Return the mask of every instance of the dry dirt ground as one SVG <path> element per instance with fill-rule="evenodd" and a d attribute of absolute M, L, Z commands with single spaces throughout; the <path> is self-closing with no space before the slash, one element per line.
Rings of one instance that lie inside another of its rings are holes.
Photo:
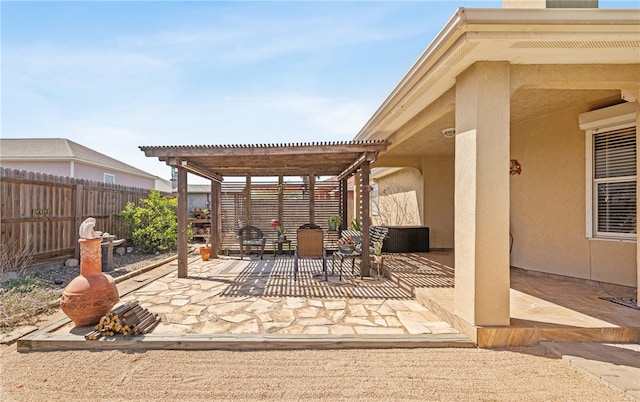
<path fill-rule="evenodd" d="M 0 401 L 212 401 L 237 400 L 410 401 L 626 401 L 624 395 L 589 377 L 549 354 L 541 347 L 515 348 L 504 350 L 458 349 L 318 350 L 284 351 L 99 351 L 73 351 L 18 353 L 14 345 L 0 345 Z M 43 318 L 37 325 L 42 327 L 63 317 L 62 312 Z"/>
<path fill-rule="evenodd" d="M 507 350 L 455 349 L 325 350 L 280 351 L 154 351 L 138 352 L 116 351 L 74 351 L 18 353 L 14 345 L 2 347 L 0 369 L 0 401 L 133 401 L 174 400 L 187 401 L 238 400 L 410 401 L 625 401 L 624 395 L 573 369 L 561 360 L 547 356 L 541 347 L 516 348 Z"/>

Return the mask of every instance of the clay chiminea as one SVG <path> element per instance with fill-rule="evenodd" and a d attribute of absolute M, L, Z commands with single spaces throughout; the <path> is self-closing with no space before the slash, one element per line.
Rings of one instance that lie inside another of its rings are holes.
<path fill-rule="evenodd" d="M 108 313 L 119 300 L 118 290 L 112 277 L 102 272 L 101 255 L 101 241 L 100 232 L 96 232 L 92 229 L 95 224 L 95 218 L 88 218 L 80 226 L 80 275 L 73 279 L 64 290 L 60 302 L 60 306 L 63 312 L 73 321 L 76 326 L 89 326 L 97 324 L 102 316 Z"/>

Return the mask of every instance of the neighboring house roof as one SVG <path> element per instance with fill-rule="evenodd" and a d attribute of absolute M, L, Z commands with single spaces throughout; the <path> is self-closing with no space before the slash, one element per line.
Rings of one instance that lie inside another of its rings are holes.
<path fill-rule="evenodd" d="M 4 138 L 0 140 L 0 160 L 19 162 L 40 161 L 76 161 L 96 166 L 106 167 L 118 171 L 138 176 L 149 178 L 156 178 L 156 176 L 86 147 L 64 138 L 20 138 L 16 139 L 8 138 Z"/>
<path fill-rule="evenodd" d="M 211 193 L 211 185 L 209 184 L 188 184 L 187 188 L 187 192 L 191 194 L 200 193 Z M 173 189 L 173 192 L 177 192 L 177 189 Z"/>

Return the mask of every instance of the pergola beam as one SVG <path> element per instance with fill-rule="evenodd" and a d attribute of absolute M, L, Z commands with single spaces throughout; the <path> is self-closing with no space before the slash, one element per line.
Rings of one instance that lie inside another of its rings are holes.
<path fill-rule="evenodd" d="M 376 157 L 377 157 L 377 153 L 374 154 L 369 152 L 365 152 L 357 159 L 346 169 L 338 176 L 338 180 L 341 180 L 349 176 L 357 171 L 362 164 L 366 161 L 370 162 L 375 161 Z"/>
<path fill-rule="evenodd" d="M 177 166 L 186 161 L 187 165 L 180 165 L 196 175 L 219 181 L 223 176 L 244 176 L 248 174 L 255 176 L 305 176 L 311 166 L 318 175 L 338 175 L 350 167 L 355 160 L 366 154 L 374 161 L 379 152 L 385 150 L 389 144 L 387 141 L 375 141 L 364 141 L 321 143 L 257 145 L 215 145 L 193 146 L 139 146 L 146 156 L 155 157 L 173 166 Z"/>
<path fill-rule="evenodd" d="M 234 157 L 245 156 L 258 156 L 262 157 L 269 156 L 301 155 L 316 154 L 327 154 L 360 153 L 370 151 L 384 151 L 388 145 L 386 141 L 351 141 L 349 142 L 317 143 L 283 144 L 233 145 L 168 146 L 156 146 L 140 147 L 148 157 L 160 157 L 169 153 L 178 154 L 185 157 L 212 156 L 230 156 Z"/>
<path fill-rule="evenodd" d="M 171 158 L 167 160 L 167 164 L 171 166 L 181 167 L 189 172 L 197 175 L 217 182 L 222 184 L 223 178 L 221 174 L 214 172 L 209 169 L 205 168 L 191 162 L 177 158 Z"/>

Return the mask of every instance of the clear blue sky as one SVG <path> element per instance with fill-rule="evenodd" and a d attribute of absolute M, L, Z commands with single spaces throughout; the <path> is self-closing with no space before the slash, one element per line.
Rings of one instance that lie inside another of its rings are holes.
<path fill-rule="evenodd" d="M 1 134 L 3 138 L 64 137 L 168 180 L 171 169 L 154 158 L 145 158 L 138 145 L 192 145 L 246 143 L 281 143 L 323 141 L 346 141 L 354 137 L 458 8 L 501 8 L 501 1 L 454 0 L 399 2 L 224 2 L 220 1 L 178 2 L 1 1 Z M 638 0 L 616 1 L 600 0 L 600 8 L 638 8 Z"/>

